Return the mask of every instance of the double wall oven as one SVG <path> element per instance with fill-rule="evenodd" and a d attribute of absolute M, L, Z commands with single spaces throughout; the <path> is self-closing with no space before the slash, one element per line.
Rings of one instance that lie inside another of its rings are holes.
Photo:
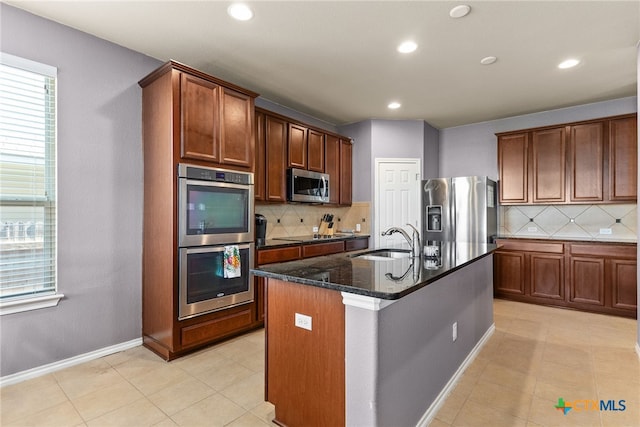
<path fill-rule="evenodd" d="M 254 198 L 253 173 L 234 171 L 183 164 L 178 164 L 178 242 L 179 264 L 179 320 L 185 319 L 206 313 L 247 303 L 253 301 L 253 277 L 249 270 L 253 267 L 254 241 Z"/>

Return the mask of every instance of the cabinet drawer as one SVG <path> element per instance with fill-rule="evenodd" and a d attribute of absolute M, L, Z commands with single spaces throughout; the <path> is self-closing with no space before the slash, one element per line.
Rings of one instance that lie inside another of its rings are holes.
<path fill-rule="evenodd" d="M 564 253 L 564 243 L 545 242 L 533 241 L 529 242 L 518 240 L 507 240 L 499 239 L 495 242 L 500 250 L 510 250 L 530 252 L 556 253 L 560 254 Z"/>
<path fill-rule="evenodd" d="M 246 310 L 241 311 L 222 316 L 218 318 L 201 323 L 185 327 L 181 329 L 181 345 L 185 347 L 207 342 L 237 331 L 245 327 L 250 326 L 253 320 L 252 311 L 249 304 Z"/>
<path fill-rule="evenodd" d="M 620 245 L 598 244 L 570 244 L 570 251 L 571 255 L 580 255 L 604 257 L 617 258 L 623 258 L 636 259 L 637 254 L 635 245 Z"/>
<path fill-rule="evenodd" d="M 368 248 L 368 238 L 361 238 L 357 239 L 349 240 L 345 241 L 345 251 L 351 251 L 364 249 Z"/>
<path fill-rule="evenodd" d="M 261 265 L 278 262 L 282 262 L 300 259 L 301 257 L 301 246 L 300 245 L 296 246 L 292 246 L 279 248 L 267 249 L 262 249 L 258 250 L 257 259 L 257 264 Z"/>
<path fill-rule="evenodd" d="M 302 254 L 303 258 L 325 255 L 343 252 L 344 250 L 344 241 L 337 241 L 339 242 L 321 243 L 317 244 L 303 245 L 302 250 Z"/>

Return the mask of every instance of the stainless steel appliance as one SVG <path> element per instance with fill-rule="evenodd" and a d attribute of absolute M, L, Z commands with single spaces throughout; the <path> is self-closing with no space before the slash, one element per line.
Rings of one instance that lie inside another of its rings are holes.
<path fill-rule="evenodd" d="M 178 239 L 180 247 L 217 244 L 252 242 L 254 238 L 254 201 L 253 174 L 235 171 L 180 164 L 178 168 L 178 198 L 179 234 Z"/>
<path fill-rule="evenodd" d="M 425 247 L 433 246 L 433 242 L 492 242 L 497 234 L 497 220 L 496 183 L 486 177 L 477 176 L 473 177 L 439 178 L 422 181 L 422 199 L 423 213 L 422 235 Z"/>
<path fill-rule="evenodd" d="M 178 232 L 179 320 L 253 301 L 254 296 L 253 277 L 250 271 L 254 264 L 254 201 L 253 174 L 184 164 L 179 164 L 178 169 Z"/>
<path fill-rule="evenodd" d="M 287 169 L 287 200 L 295 202 L 322 203 L 328 203 L 330 190 L 329 175 L 322 173 L 293 168 Z"/>
<path fill-rule="evenodd" d="M 240 258 L 240 276 L 225 278 L 224 269 L 224 262 L 225 246 L 210 246 L 186 248 L 179 248 L 179 320 L 214 311 L 235 306 L 253 301 L 254 296 L 253 281 L 253 275 L 248 271 L 254 266 L 254 243 L 237 244 Z"/>

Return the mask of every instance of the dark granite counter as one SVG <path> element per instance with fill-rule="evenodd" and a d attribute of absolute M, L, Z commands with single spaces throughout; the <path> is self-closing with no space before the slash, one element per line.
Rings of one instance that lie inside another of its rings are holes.
<path fill-rule="evenodd" d="M 258 250 L 263 249 L 269 249 L 279 247 L 293 246 L 303 244 L 308 244 L 344 240 L 349 240 L 359 238 L 367 238 L 371 235 L 365 234 L 340 233 L 330 237 L 315 237 L 311 235 L 298 236 L 267 239 L 264 244 L 256 247 Z"/>
<path fill-rule="evenodd" d="M 370 250 L 324 256 L 262 266 L 251 271 L 256 275 L 270 278 L 378 298 L 392 300 L 398 299 L 419 289 L 471 263 L 492 253 L 497 247 L 493 244 L 441 243 L 440 257 L 402 258 L 390 258 L 386 260 L 372 260 L 353 256 Z"/>

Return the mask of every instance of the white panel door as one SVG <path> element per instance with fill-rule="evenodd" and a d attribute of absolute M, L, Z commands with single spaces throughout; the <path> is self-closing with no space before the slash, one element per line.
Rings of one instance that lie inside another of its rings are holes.
<path fill-rule="evenodd" d="M 375 199 L 374 243 L 376 247 L 383 247 L 394 244 L 398 244 L 407 241 L 398 233 L 388 236 L 381 236 L 382 232 L 393 226 L 404 228 L 411 237 L 412 229 L 405 224 L 413 224 L 419 231 L 421 227 L 421 200 L 420 195 L 421 171 L 420 159 L 376 159 L 376 178 Z"/>

